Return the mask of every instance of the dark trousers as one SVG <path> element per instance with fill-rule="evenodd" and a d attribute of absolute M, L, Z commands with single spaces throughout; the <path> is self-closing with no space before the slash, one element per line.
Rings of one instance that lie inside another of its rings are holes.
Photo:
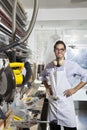
<path fill-rule="evenodd" d="M 56 124 L 58 123 L 52 122 L 48 125 L 50 125 L 50 130 L 61 130 L 61 126 L 59 125 Z M 74 128 L 68 127 L 64 127 L 64 130 L 77 130 L 77 128 L 75 126 Z"/>

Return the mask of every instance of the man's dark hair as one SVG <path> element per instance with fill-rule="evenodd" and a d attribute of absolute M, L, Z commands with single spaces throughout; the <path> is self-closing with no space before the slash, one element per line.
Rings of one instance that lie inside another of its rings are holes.
<path fill-rule="evenodd" d="M 64 42 L 60 40 L 56 42 L 54 46 L 54 50 L 55 50 L 57 45 L 62 44 L 63 45 L 65 50 L 66 50 L 66 46 Z"/>

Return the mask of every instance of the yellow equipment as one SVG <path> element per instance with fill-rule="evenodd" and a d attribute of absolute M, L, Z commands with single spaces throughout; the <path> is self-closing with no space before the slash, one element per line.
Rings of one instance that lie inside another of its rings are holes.
<path fill-rule="evenodd" d="M 14 63 L 10 63 L 9 66 L 11 68 L 12 68 L 15 78 L 16 85 L 21 85 L 23 82 L 23 78 L 22 71 L 24 67 L 24 63 L 18 62 L 12 62 Z"/>

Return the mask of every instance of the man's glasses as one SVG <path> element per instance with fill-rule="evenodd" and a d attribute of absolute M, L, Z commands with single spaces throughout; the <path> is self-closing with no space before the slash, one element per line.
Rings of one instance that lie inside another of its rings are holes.
<path fill-rule="evenodd" d="M 58 49 L 60 48 L 55 48 L 56 51 L 61 51 L 62 53 L 65 49 L 64 48 Z"/>

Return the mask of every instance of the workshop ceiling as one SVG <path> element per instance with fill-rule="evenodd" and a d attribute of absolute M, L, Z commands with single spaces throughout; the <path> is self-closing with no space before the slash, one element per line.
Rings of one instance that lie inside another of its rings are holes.
<path fill-rule="evenodd" d="M 39 9 L 58 9 L 63 8 L 67 9 L 68 8 L 87 8 L 87 0 L 38 0 L 39 2 Z M 75 20 L 58 20 L 54 21 L 54 19 L 52 22 L 52 19 L 49 23 L 49 21 L 38 21 L 36 22 L 38 26 L 47 27 L 51 26 L 52 27 L 59 27 L 63 28 L 62 27 L 64 28 L 71 27 L 71 24 L 75 29 L 75 27 L 86 28 L 87 28 L 87 21 L 86 19 L 82 20 L 78 20 L 79 19 Z M 22 3 L 24 7 L 24 8 L 29 9 L 33 8 L 33 4 L 34 0 L 20 0 Z"/>
<path fill-rule="evenodd" d="M 49 8 L 47 9 L 52 8 L 86 8 L 87 6 L 87 0 L 39 0 L 39 8 Z M 21 0 L 21 2 L 22 2 L 24 7 L 27 8 L 33 8 L 33 1 L 35 0 Z"/>

